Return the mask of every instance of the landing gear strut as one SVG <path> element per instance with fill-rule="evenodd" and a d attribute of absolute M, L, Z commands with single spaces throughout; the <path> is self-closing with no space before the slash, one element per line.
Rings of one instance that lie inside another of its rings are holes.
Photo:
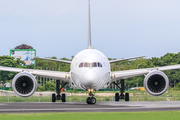
<path fill-rule="evenodd" d="M 125 96 L 124 94 L 125 90 L 124 83 L 124 79 L 121 79 L 120 83 L 121 87 L 119 85 L 114 82 L 112 83 L 115 84 L 120 90 L 120 94 L 118 93 L 115 94 L 115 101 L 119 101 L 119 99 L 125 99 L 125 101 L 129 101 L 129 93 L 125 93 Z"/>
<path fill-rule="evenodd" d="M 93 93 L 90 91 L 89 96 L 91 96 L 86 99 L 87 104 L 95 104 L 96 102 L 96 98 L 95 98 Z"/>
<path fill-rule="evenodd" d="M 59 94 L 61 93 L 61 89 L 67 84 L 67 82 L 62 85 L 60 89 L 60 80 L 57 80 L 56 83 L 56 90 L 57 96 L 56 94 L 52 94 L 52 102 L 56 102 L 56 100 L 62 100 L 62 102 L 66 102 L 66 99 L 64 98 L 66 98 L 65 94 L 61 94 L 63 95 Z"/>

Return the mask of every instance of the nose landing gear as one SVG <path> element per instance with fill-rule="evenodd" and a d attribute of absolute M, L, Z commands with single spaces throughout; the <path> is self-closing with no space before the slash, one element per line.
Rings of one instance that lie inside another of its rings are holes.
<path fill-rule="evenodd" d="M 115 84 L 120 90 L 120 94 L 118 93 L 115 94 L 115 101 L 119 101 L 120 98 L 120 100 L 123 99 L 126 101 L 129 101 L 129 93 L 125 93 L 125 94 L 124 96 L 125 89 L 124 84 L 124 80 L 123 78 L 120 82 L 121 86 L 120 88 L 119 85 L 114 82 L 112 83 Z"/>
<path fill-rule="evenodd" d="M 95 104 L 96 102 L 96 98 L 93 96 L 96 95 L 91 92 L 94 90 L 88 90 L 90 91 L 89 94 L 90 98 L 89 96 L 86 100 L 87 105 L 88 104 Z"/>

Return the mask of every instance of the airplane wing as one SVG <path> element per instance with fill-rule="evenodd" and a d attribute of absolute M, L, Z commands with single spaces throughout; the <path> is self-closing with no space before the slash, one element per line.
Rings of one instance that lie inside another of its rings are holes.
<path fill-rule="evenodd" d="M 114 60 L 111 60 L 108 62 L 112 63 L 121 61 L 134 59 L 146 57 L 147 56 L 139 56 L 141 57 L 136 57 L 126 58 Z"/>
<path fill-rule="evenodd" d="M 71 61 L 61 60 L 54 59 L 42 58 L 37 57 L 34 59 L 40 59 L 53 61 L 61 62 L 71 64 Z"/>
<path fill-rule="evenodd" d="M 176 65 L 174 65 L 159 67 L 149 68 L 139 69 L 129 70 L 121 71 L 111 72 L 112 74 L 112 80 L 115 81 L 120 79 L 124 79 L 133 77 L 143 75 L 148 73 L 154 70 L 164 71 L 167 70 L 180 69 L 180 64 Z"/>
<path fill-rule="evenodd" d="M 35 76 L 39 76 L 46 77 L 59 80 L 66 81 L 64 82 L 69 82 L 69 72 L 65 72 L 53 71 L 43 70 L 29 69 L 16 68 L 10 67 L 6 67 L 0 66 L 0 70 L 3 71 L 16 72 L 20 73 L 18 72 L 22 72 L 26 71 L 34 75 Z"/>

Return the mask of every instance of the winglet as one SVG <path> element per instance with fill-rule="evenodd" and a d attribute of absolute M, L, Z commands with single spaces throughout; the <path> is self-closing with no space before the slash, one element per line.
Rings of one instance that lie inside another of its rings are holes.
<path fill-rule="evenodd" d="M 88 16 L 89 14 L 88 19 L 88 45 L 87 49 L 93 49 L 93 47 L 91 45 L 91 22 L 90 9 L 90 0 L 88 0 Z"/>

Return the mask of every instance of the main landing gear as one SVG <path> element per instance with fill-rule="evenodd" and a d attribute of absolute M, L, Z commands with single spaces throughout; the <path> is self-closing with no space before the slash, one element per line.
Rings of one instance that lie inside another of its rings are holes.
<path fill-rule="evenodd" d="M 129 93 L 125 93 L 125 96 L 124 94 L 125 90 L 124 83 L 124 79 L 121 79 L 120 83 L 121 87 L 119 85 L 114 82 L 112 83 L 115 84 L 120 90 L 120 94 L 118 93 L 115 94 L 115 101 L 120 101 L 118 100 L 124 99 L 125 101 L 129 101 Z"/>
<path fill-rule="evenodd" d="M 87 104 L 95 104 L 96 102 L 96 98 L 93 96 L 96 95 L 92 93 L 93 91 L 93 89 L 89 89 L 89 96 L 91 96 L 86 99 Z"/>
<path fill-rule="evenodd" d="M 61 90 L 67 83 L 67 82 L 62 85 L 60 89 L 60 80 L 57 80 L 56 83 L 56 90 L 57 96 L 56 94 L 52 94 L 52 102 L 56 102 L 56 100 L 62 100 L 62 102 L 66 102 L 66 95 L 64 94 L 61 95 L 60 92 L 61 94 Z"/>

